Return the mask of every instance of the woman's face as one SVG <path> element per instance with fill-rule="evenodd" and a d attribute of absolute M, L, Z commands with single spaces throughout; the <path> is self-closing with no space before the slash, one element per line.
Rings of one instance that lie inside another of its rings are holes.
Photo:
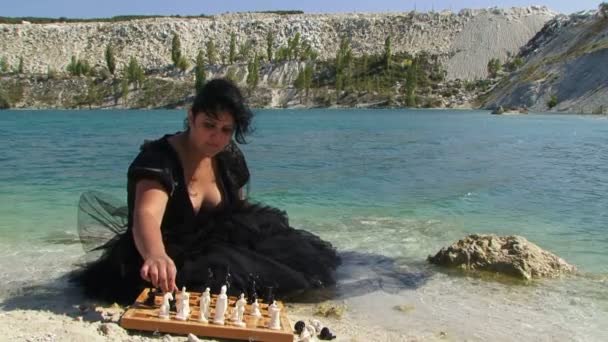
<path fill-rule="evenodd" d="M 219 112 L 216 119 L 202 112 L 194 116 L 191 110 L 188 114 L 188 119 L 190 130 L 189 136 L 191 142 L 198 152 L 206 156 L 213 156 L 222 151 L 231 140 L 234 130 L 234 117 L 228 112 Z"/>

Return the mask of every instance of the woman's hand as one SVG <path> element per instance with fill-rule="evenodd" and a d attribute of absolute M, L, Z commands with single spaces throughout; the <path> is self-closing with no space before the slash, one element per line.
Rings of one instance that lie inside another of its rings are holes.
<path fill-rule="evenodd" d="M 154 287 L 162 289 L 163 293 L 170 292 L 177 289 L 175 282 L 176 274 L 177 273 L 175 265 L 172 259 L 166 254 L 159 255 L 154 255 L 146 257 L 140 272 L 141 277 L 145 280 L 151 282 Z"/>

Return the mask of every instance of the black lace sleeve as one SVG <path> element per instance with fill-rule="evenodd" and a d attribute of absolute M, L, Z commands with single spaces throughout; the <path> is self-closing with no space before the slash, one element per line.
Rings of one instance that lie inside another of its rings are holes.
<path fill-rule="evenodd" d="M 225 171 L 231 183 L 236 191 L 242 188 L 250 181 L 250 175 L 244 155 L 238 146 L 233 141 L 218 155 L 225 167 Z"/>
<path fill-rule="evenodd" d="M 157 181 L 163 186 L 169 195 L 172 195 L 175 188 L 175 184 L 170 160 L 167 154 L 155 141 L 151 143 L 146 143 L 141 147 L 141 151 L 131 164 L 128 170 L 128 182 L 134 187 L 137 181 L 141 179 L 149 179 Z"/>

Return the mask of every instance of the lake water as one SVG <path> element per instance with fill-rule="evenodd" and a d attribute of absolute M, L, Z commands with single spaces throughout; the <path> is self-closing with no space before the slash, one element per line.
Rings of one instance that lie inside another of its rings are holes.
<path fill-rule="evenodd" d="M 335 244 L 343 252 L 367 253 L 370 258 L 348 260 L 340 271 L 344 297 L 357 319 L 431 335 L 441 328 L 457 339 L 608 340 L 604 325 L 608 323 L 608 147 L 608 121 L 605 117 L 564 115 L 494 116 L 484 111 L 387 110 L 258 110 L 254 123 L 257 130 L 243 147 L 252 175 L 251 198 L 287 210 L 293 226 L 310 230 Z M 0 111 L 0 298 L 11 296 L 24 287 L 43 284 L 68 272 L 83 254 L 76 231 L 76 207 L 81 192 L 96 189 L 126 200 L 126 169 L 143 141 L 182 129 L 184 111 Z M 575 277 L 521 285 L 447 274 L 425 264 L 426 256 L 470 233 L 519 234 L 576 265 L 581 273 Z M 408 314 L 395 313 L 388 305 L 408 304 L 417 308 Z"/>

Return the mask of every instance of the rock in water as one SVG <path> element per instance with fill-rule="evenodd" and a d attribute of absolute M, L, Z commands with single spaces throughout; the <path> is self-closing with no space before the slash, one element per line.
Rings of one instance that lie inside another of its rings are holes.
<path fill-rule="evenodd" d="M 460 268 L 466 270 L 481 270 L 501 273 L 523 279 L 542 278 L 551 278 L 575 271 L 575 267 L 553 254 L 544 250 L 520 236 L 509 236 L 503 237 L 492 234 L 488 235 L 474 234 L 456 242 L 450 246 L 442 249 L 434 256 L 429 256 L 427 260 L 436 265 Z"/>

